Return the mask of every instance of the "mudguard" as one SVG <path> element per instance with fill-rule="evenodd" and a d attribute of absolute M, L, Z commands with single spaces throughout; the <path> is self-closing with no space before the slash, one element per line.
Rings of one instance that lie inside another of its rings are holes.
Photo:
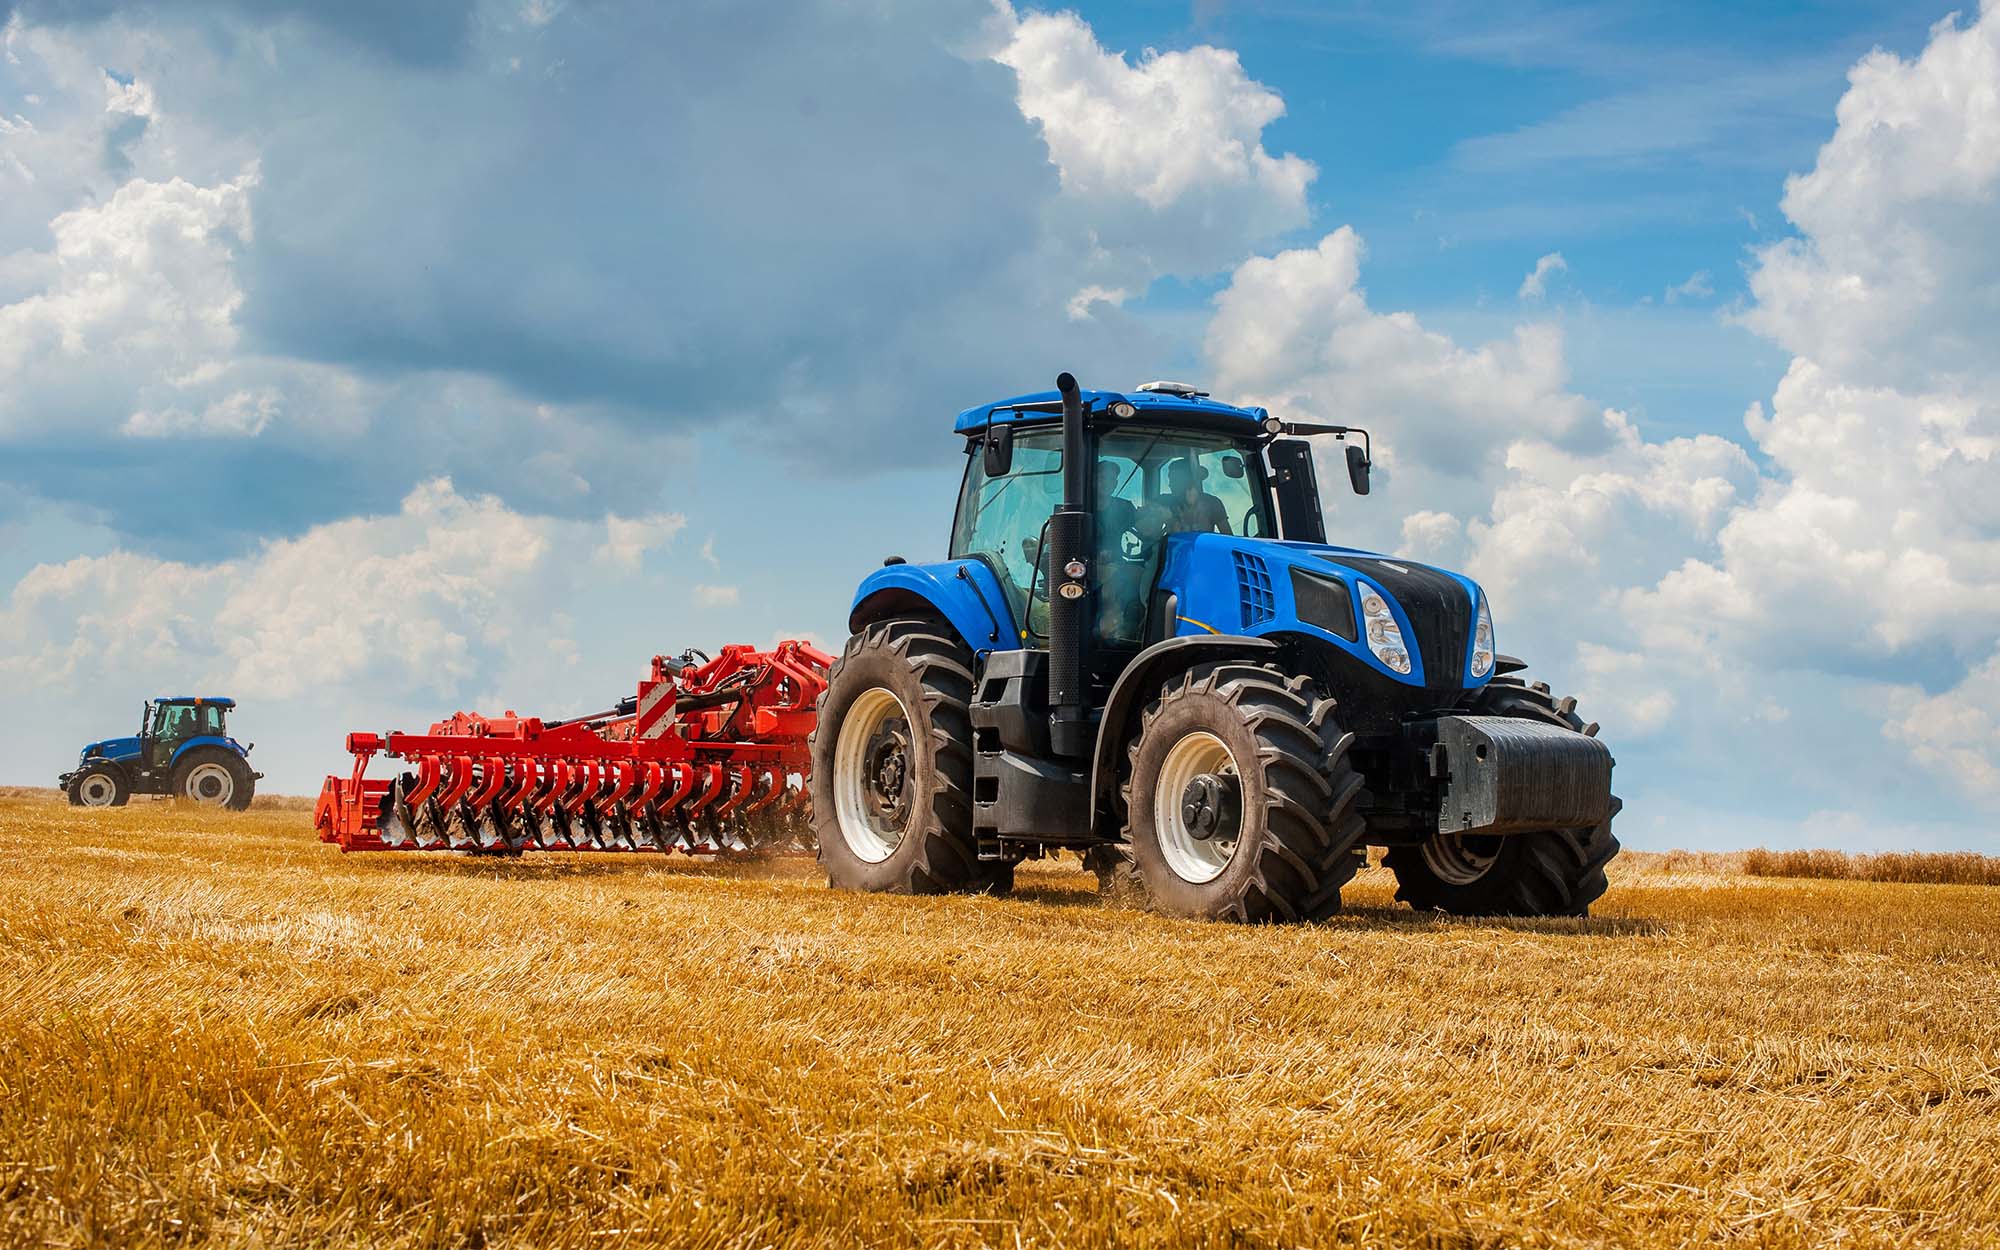
<path fill-rule="evenodd" d="M 242 747 L 231 738 L 215 735 L 204 735 L 187 739 L 176 749 L 169 763 L 169 769 L 178 764 L 183 757 L 192 749 L 205 746 L 221 747 L 241 757 L 247 755 Z"/>
<path fill-rule="evenodd" d="M 932 612 L 942 615 L 974 653 L 1020 649 L 1022 642 L 998 579 L 981 559 L 960 559 L 927 564 L 895 563 L 876 570 L 861 582 L 850 610 L 849 628 L 852 633 L 877 620 L 913 612 Z"/>
<path fill-rule="evenodd" d="M 1092 821 L 1095 827 L 1098 813 L 1106 809 L 1119 775 L 1117 752 L 1124 747 L 1132 724 L 1149 696 L 1173 673 L 1182 672 L 1196 664 L 1227 658 L 1239 658 L 1257 661 L 1269 659 L 1280 649 L 1278 643 L 1266 638 L 1231 635 L 1197 635 L 1170 638 L 1146 648 L 1122 671 L 1113 687 L 1099 724 L 1091 771 Z"/>

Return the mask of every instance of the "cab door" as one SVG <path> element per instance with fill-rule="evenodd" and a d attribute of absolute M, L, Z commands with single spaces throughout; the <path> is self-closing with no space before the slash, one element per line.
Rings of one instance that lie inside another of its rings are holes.
<path fill-rule="evenodd" d="M 186 704 L 161 704 L 156 707 L 153 729 L 146 744 L 146 757 L 149 767 L 157 770 L 166 768 L 180 744 L 197 733 L 196 708 Z"/>
<path fill-rule="evenodd" d="M 1022 429 L 1013 440 L 1012 462 L 1007 473 L 989 477 L 980 456 L 972 455 L 954 524 L 950 553 L 953 559 L 976 558 L 988 565 L 1001 585 L 1017 630 L 1032 645 L 1047 636 L 1046 563 L 1042 551 L 1046 528 L 1062 495 L 1062 452 L 1059 431 L 1051 429 Z"/>

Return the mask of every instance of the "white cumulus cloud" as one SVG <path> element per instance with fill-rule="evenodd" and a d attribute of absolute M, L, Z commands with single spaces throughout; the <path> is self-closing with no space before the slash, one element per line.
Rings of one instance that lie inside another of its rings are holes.
<path fill-rule="evenodd" d="M 1546 293 L 1547 282 L 1551 276 L 1568 271 L 1567 262 L 1559 252 L 1551 252 L 1540 257 L 1533 268 L 1524 278 L 1517 291 L 1518 298 L 1524 301 L 1533 301 L 1542 299 Z"/>
<path fill-rule="evenodd" d="M 1105 253 L 1127 254 L 1152 272 L 1209 272 L 1232 264 L 1246 249 L 1308 223 L 1307 191 L 1318 174 L 1313 163 L 1290 153 L 1274 155 L 1262 145 L 1263 130 L 1285 113 L 1281 95 L 1248 76 L 1235 51 L 1206 45 L 1166 53 L 1147 48 L 1135 60 L 1101 46 L 1092 28 L 1073 12 L 1017 14 L 1002 1 L 997 17 L 1002 43 L 993 56 L 1016 72 L 1021 112 L 1039 126 L 1067 200 L 1085 210 L 1080 219 Z"/>
<path fill-rule="evenodd" d="M 0 306 L 0 435 L 16 435 L 30 429 L 100 424 L 112 413 L 155 413 L 133 418 L 136 433 L 159 434 L 182 428 L 253 433 L 262 428 L 256 397 L 234 399 L 216 386 L 239 339 L 234 317 L 243 299 L 233 268 L 233 249 L 250 236 L 249 195 L 258 178 L 254 168 L 227 182 L 203 188 L 177 178 L 162 182 L 129 180 L 108 201 L 64 212 L 49 225 L 54 239 L 42 288 Z"/>

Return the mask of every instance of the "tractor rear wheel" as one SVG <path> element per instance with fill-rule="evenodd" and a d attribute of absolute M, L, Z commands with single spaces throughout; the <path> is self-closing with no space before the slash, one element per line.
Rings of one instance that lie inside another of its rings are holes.
<path fill-rule="evenodd" d="M 72 777 L 66 790 L 70 805 L 90 807 L 113 807 L 126 805 L 130 795 L 129 783 L 122 769 L 112 765 L 102 764 L 87 766 Z"/>
<path fill-rule="evenodd" d="M 246 762 L 237 754 L 222 747 L 204 746 L 189 750 L 175 766 L 170 779 L 169 794 L 206 805 L 240 811 L 248 808 L 254 794 L 254 777 Z"/>
<path fill-rule="evenodd" d="M 1397 898 L 1422 911 L 1437 910 L 1459 915 L 1580 916 L 1609 888 L 1604 868 L 1620 849 L 1609 818 L 1597 826 L 1501 835 L 1438 835 L 1418 845 L 1391 847 L 1384 861 L 1398 880 Z M 1496 677 L 1468 701 L 1465 710 L 1471 714 L 1536 720 L 1595 737 L 1598 727 L 1577 717 L 1573 698 L 1554 699 L 1544 683 L 1527 684 L 1510 677 Z M 1614 796 L 1610 810 L 1614 818 L 1621 805 Z"/>
<path fill-rule="evenodd" d="M 1099 861 L 1110 892 L 1136 887 L 1153 907 L 1178 915 L 1249 922 L 1322 920 L 1339 910 L 1339 892 L 1361 865 L 1366 826 L 1356 808 L 1363 781 L 1346 757 L 1350 740 L 1335 722 L 1333 700 L 1322 697 L 1310 678 L 1253 663 L 1227 662 L 1198 666 L 1165 686 L 1145 714 L 1131 749 L 1123 803 L 1128 816 L 1123 843 Z"/>
<path fill-rule="evenodd" d="M 973 691 L 973 656 L 947 625 L 925 618 L 896 618 L 869 625 L 851 638 L 831 671 L 812 740 L 812 799 L 819 858 L 833 888 L 895 893 L 1006 892 L 1012 887 L 1012 864 L 979 861 L 972 831 L 972 736 L 969 707 Z"/>

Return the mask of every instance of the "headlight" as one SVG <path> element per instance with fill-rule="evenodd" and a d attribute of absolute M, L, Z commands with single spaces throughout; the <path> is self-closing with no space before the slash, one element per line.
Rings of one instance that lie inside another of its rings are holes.
<path fill-rule="evenodd" d="M 1411 672 L 1411 660 L 1408 648 L 1384 596 L 1365 582 L 1359 584 L 1361 609 L 1368 646 L 1373 654 L 1385 665 L 1394 671 L 1406 675 Z"/>
<path fill-rule="evenodd" d="M 1486 676 L 1493 668 L 1494 656 L 1493 629 L 1486 599 L 1482 593 L 1474 634 L 1471 675 L 1476 678 Z"/>

